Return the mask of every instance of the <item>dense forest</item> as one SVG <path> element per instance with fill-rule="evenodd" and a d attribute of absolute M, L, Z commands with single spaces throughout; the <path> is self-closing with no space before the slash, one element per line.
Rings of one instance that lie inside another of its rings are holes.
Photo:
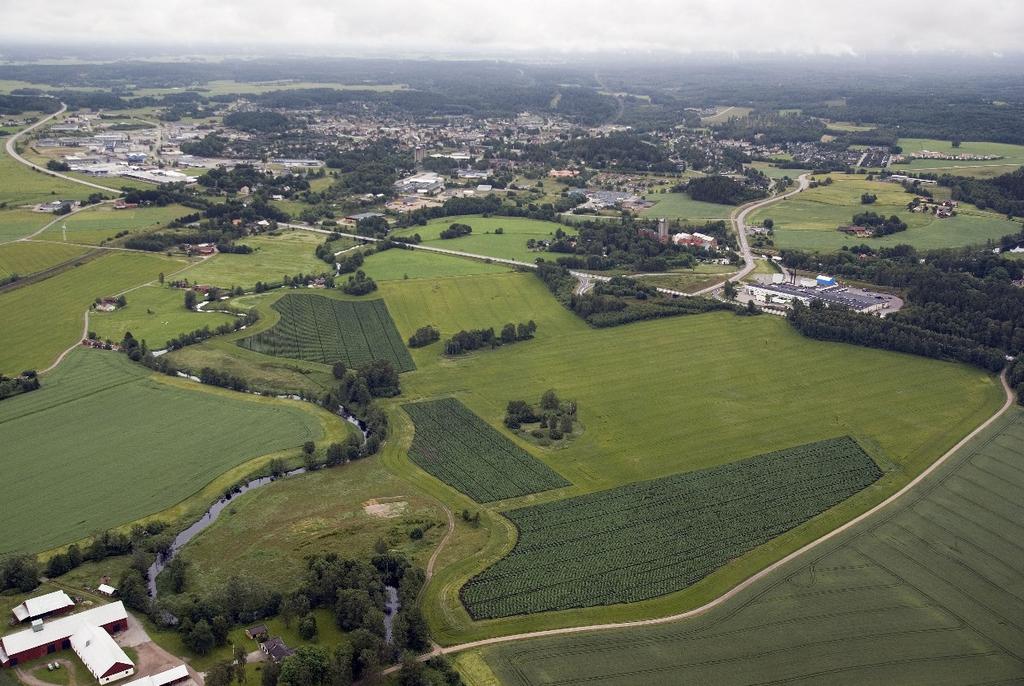
<path fill-rule="evenodd" d="M 1024 216 L 1024 166 L 1014 171 L 989 179 L 984 179 L 947 175 L 939 177 L 938 184 L 952 188 L 952 199 L 973 204 L 980 209 L 990 209 L 1014 217 Z"/>

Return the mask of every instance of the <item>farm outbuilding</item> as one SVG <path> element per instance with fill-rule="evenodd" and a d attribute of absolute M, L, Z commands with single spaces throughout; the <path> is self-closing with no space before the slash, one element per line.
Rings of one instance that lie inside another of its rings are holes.
<path fill-rule="evenodd" d="M 17 622 L 23 622 L 47 617 L 52 615 L 66 613 L 74 607 L 74 603 L 64 590 L 54 592 L 28 599 L 11 610 Z"/>
<path fill-rule="evenodd" d="M 32 627 L 0 638 L 0 666 L 13 667 L 30 660 L 70 648 L 74 650 L 86 667 L 102 685 L 131 675 L 134 671 L 134 663 L 115 642 L 111 635 L 127 629 L 127 613 L 122 602 L 118 601 L 82 612 L 61 617 L 52 621 L 36 620 Z"/>
<path fill-rule="evenodd" d="M 190 676 L 185 665 L 182 664 L 154 675 L 144 677 L 125 684 L 125 686 L 168 686 L 175 684 L 183 683 L 189 680 Z"/>

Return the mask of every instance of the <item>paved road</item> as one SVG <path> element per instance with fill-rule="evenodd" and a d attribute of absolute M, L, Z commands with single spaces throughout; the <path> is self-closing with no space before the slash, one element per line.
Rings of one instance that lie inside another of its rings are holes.
<path fill-rule="evenodd" d="M 21 137 L 46 123 L 67 110 L 66 104 L 62 103 L 60 109 L 11 136 L 6 142 L 5 148 L 8 155 L 17 161 L 38 171 L 54 177 L 93 188 L 120 196 L 122 191 L 118 189 L 75 178 L 62 173 L 50 170 L 26 159 L 17 152 L 16 143 Z"/>

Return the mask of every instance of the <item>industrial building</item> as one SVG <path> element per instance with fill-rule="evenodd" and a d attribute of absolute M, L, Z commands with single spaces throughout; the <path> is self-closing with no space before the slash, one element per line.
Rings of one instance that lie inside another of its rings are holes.
<path fill-rule="evenodd" d="M 399 180 L 395 182 L 394 186 L 397 192 L 401 194 L 415 194 L 434 195 L 443 190 L 445 186 L 443 178 L 438 174 L 434 172 L 423 172 Z"/>
<path fill-rule="evenodd" d="M 833 278 L 820 275 L 815 281 L 804 280 L 799 284 L 784 283 L 756 284 L 752 283 L 745 286 L 746 293 L 753 298 L 767 305 L 778 305 L 789 307 L 795 299 L 807 304 L 817 300 L 829 305 L 841 305 L 863 313 L 870 313 L 888 309 L 897 299 L 887 295 L 838 285 Z"/>
<path fill-rule="evenodd" d="M 66 649 L 73 649 L 91 674 L 103 685 L 133 675 L 135 667 L 134 663 L 114 640 L 111 635 L 128 629 L 127 613 L 122 602 L 118 601 L 79 613 L 67 615 L 51 621 L 37 619 L 32 622 L 32 627 L 0 638 L 0 667 L 14 667 L 21 663 Z"/>

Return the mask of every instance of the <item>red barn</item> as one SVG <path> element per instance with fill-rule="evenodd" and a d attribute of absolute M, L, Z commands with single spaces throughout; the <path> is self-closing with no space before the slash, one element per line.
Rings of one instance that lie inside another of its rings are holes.
<path fill-rule="evenodd" d="M 54 592 L 28 599 L 11 610 L 17 622 L 23 622 L 42 618 L 53 615 L 66 613 L 74 607 L 74 603 L 64 590 Z"/>

